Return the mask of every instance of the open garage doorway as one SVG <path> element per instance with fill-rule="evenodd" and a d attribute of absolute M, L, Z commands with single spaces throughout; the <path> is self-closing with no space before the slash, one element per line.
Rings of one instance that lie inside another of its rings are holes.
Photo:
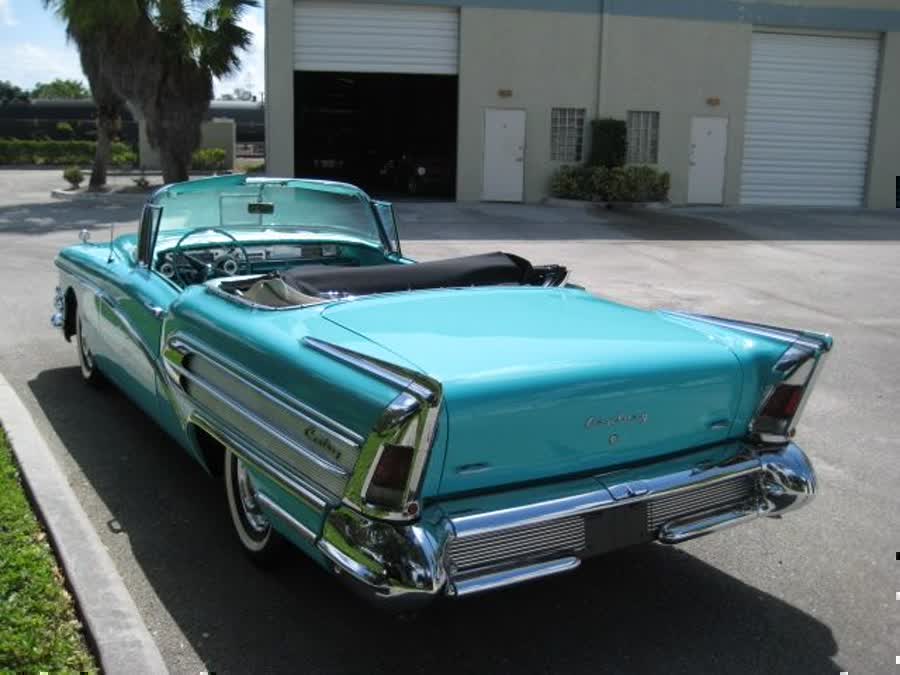
<path fill-rule="evenodd" d="M 458 76 L 454 75 L 319 72 L 295 71 L 295 176 L 332 179 L 355 183 L 373 195 L 393 199 L 405 197 L 451 199 L 455 198 L 457 133 Z"/>

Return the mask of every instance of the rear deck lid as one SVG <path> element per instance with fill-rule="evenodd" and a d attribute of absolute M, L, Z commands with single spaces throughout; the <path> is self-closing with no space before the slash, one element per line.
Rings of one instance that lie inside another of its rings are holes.
<path fill-rule="evenodd" d="M 448 444 L 440 492 L 446 494 L 577 473 L 596 471 L 726 439 L 740 399 L 741 371 L 737 358 L 727 347 L 700 332 L 652 313 L 605 301 L 575 289 L 493 288 L 399 293 L 333 305 L 324 310 L 325 318 L 372 340 L 443 383 L 449 423 Z"/>

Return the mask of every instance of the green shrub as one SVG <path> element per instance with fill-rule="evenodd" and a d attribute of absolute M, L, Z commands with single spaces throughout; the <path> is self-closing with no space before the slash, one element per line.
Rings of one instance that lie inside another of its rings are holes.
<path fill-rule="evenodd" d="M 592 185 L 593 169 L 589 167 L 565 165 L 559 168 L 551 177 L 550 192 L 552 196 L 565 199 L 579 199 L 586 200 L 591 198 L 592 192 Z"/>
<path fill-rule="evenodd" d="M 196 170 L 218 171 L 225 168 L 226 153 L 224 149 L 218 148 L 197 149 L 192 156 L 192 168 Z"/>
<path fill-rule="evenodd" d="M 71 185 L 73 189 L 77 189 L 84 180 L 84 175 L 78 166 L 69 166 L 63 170 L 63 178 Z"/>
<path fill-rule="evenodd" d="M 632 166 L 624 168 L 614 168 L 609 171 L 608 187 L 606 201 L 621 202 L 655 202 L 667 200 L 670 185 L 670 175 L 666 172 L 661 172 L 651 166 Z"/>
<path fill-rule="evenodd" d="M 591 167 L 591 194 L 592 198 L 604 201 L 608 200 L 610 176 L 611 170 L 602 166 Z"/>
<path fill-rule="evenodd" d="M 65 165 L 74 164 L 89 164 L 93 162 L 96 149 L 96 143 L 92 141 L 70 140 L 65 141 L 41 140 L 0 139 L 0 164 L 16 164 L 20 165 L 37 164 Z M 111 157 L 124 156 L 128 153 L 134 157 L 133 149 L 126 143 L 116 142 L 111 144 Z"/>
<path fill-rule="evenodd" d="M 74 130 L 71 124 L 67 122 L 63 121 L 56 124 L 55 128 L 56 134 L 60 139 L 69 140 L 74 136 Z"/>
<path fill-rule="evenodd" d="M 625 164 L 626 153 L 627 131 L 625 121 L 611 118 L 604 118 L 591 121 L 592 136 L 590 157 L 587 163 L 591 166 L 600 166 L 608 168 L 620 167 Z"/>
<path fill-rule="evenodd" d="M 133 167 L 137 164 L 138 158 L 136 153 L 126 147 L 111 153 L 110 161 L 113 166 L 120 167 Z"/>
<path fill-rule="evenodd" d="M 666 201 L 670 186 L 670 175 L 666 172 L 661 172 L 651 166 L 637 166 L 608 168 L 602 167 L 562 166 L 552 175 L 550 186 L 550 194 L 554 197 L 569 199 L 592 200 L 615 202 L 645 202 Z"/>

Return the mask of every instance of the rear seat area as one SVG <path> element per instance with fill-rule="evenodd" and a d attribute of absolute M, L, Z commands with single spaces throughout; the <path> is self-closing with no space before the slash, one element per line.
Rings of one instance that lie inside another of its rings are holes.
<path fill-rule="evenodd" d="M 440 288 L 500 285 L 524 285 L 533 283 L 536 272 L 530 262 L 518 256 L 501 252 L 411 264 L 393 264 L 363 267 L 344 267 L 329 265 L 301 265 L 281 272 L 278 277 L 288 286 L 306 296 L 324 297 L 349 295 L 353 296 L 409 290 Z"/>

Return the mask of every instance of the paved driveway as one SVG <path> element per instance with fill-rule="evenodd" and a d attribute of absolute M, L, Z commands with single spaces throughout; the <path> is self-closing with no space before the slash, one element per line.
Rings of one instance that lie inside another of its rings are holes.
<path fill-rule="evenodd" d="M 53 202 L 46 197 L 59 172 L 0 172 L 0 303 L 5 321 L 0 332 L 0 369 L 18 389 L 40 424 L 174 672 L 501 672 L 868 673 L 893 672 L 900 645 L 896 591 L 900 589 L 900 508 L 897 440 L 900 435 L 900 216 L 895 212 L 712 209 L 616 214 L 529 206 L 402 204 L 398 207 L 408 255 L 425 259 L 503 248 L 538 261 L 571 265 L 576 280 L 599 294 L 636 305 L 674 307 L 833 332 L 839 343 L 804 415 L 799 437 L 818 467 L 823 493 L 810 507 L 779 522 L 764 521 L 674 548 L 647 546 L 592 561 L 572 575 L 399 618 L 373 613 L 298 553 L 273 573 L 262 573 L 244 560 L 233 540 L 220 488 L 115 390 L 91 391 L 80 384 L 74 352 L 47 323 L 55 277 L 51 259 L 84 225 L 96 226 L 95 240 L 107 237 L 109 223 L 134 223 L 141 200 L 133 198 L 102 206 Z"/>

